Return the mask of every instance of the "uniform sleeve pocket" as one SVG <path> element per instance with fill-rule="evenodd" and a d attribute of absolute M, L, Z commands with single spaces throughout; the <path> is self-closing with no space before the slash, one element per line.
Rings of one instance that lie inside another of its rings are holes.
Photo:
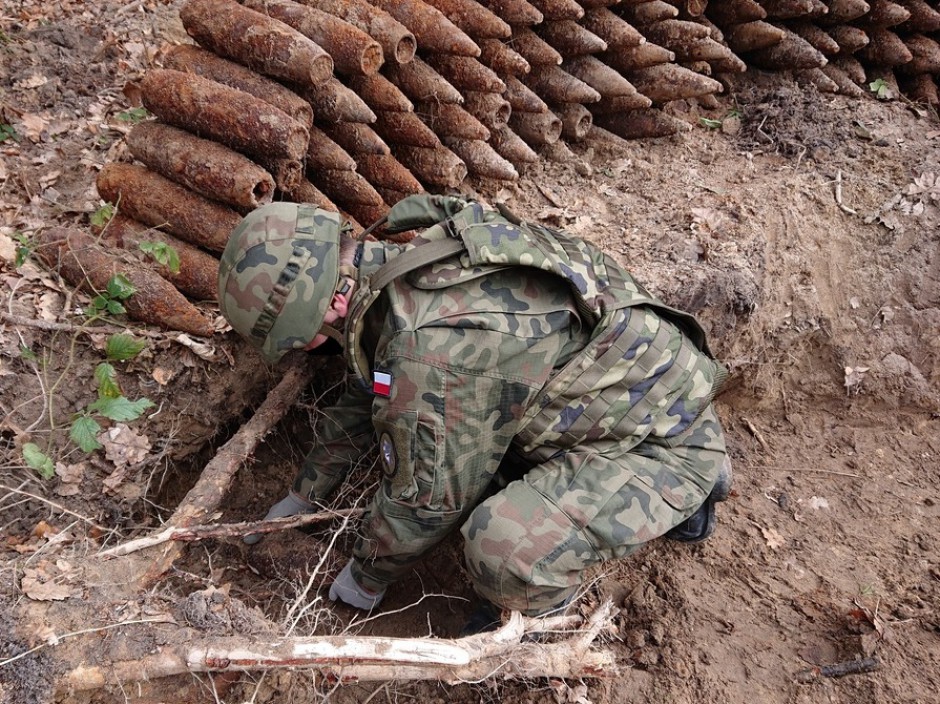
<path fill-rule="evenodd" d="M 439 464 L 439 449 L 443 443 L 442 425 L 437 419 L 412 411 L 397 413 L 394 422 L 384 419 L 375 419 L 375 425 L 379 442 L 379 456 L 384 478 L 385 494 L 392 500 L 418 506 L 433 508 L 440 502 L 439 492 L 436 487 Z"/>

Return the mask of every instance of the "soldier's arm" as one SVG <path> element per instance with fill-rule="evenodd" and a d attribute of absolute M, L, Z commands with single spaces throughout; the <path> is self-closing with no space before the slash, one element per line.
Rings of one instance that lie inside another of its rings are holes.
<path fill-rule="evenodd" d="M 370 448 L 374 439 L 372 420 L 372 395 L 359 387 L 355 382 L 350 382 L 347 389 L 334 405 L 325 410 L 315 429 L 316 444 L 307 455 L 294 482 L 293 491 L 308 500 L 321 499 L 329 495 Z"/>

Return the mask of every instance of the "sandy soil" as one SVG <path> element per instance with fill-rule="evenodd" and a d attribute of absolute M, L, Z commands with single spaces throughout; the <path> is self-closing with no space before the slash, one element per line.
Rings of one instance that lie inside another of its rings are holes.
<path fill-rule="evenodd" d="M 720 507 L 720 529 L 710 541 L 694 548 L 662 541 L 599 574 L 591 595 L 612 596 L 619 609 L 609 641 L 622 671 L 617 679 L 588 681 L 586 692 L 538 681 L 446 686 L 428 683 L 332 686 L 292 672 L 239 681 L 180 678 L 123 691 L 117 688 L 59 698 L 75 702 L 164 701 L 354 702 L 414 699 L 431 702 L 767 702 L 930 702 L 940 687 L 940 246 L 940 123 L 913 105 L 819 95 L 784 76 L 749 72 L 707 117 L 725 120 L 720 130 L 698 126 L 683 136 L 625 144 L 594 140 L 572 146 L 576 161 L 537 163 L 517 184 L 473 183 L 476 194 L 599 243 L 667 301 L 700 315 L 734 380 L 718 401 L 736 471 L 734 495 Z M 116 451 L 85 456 L 66 440 L 69 417 L 95 398 L 93 370 L 102 359 L 103 336 L 74 333 L 86 300 L 31 258 L 15 267 L 18 236 L 57 225 L 84 225 L 100 204 L 93 186 L 97 168 L 123 156 L 123 85 L 146 67 L 163 41 L 181 39 L 174 3 L 6 2 L 0 61 L 0 120 L 19 134 L 0 145 L 0 280 L 4 311 L 33 323 L 4 322 L 0 339 L 0 593 L 4 606 L 0 660 L 38 644 L 62 624 L 30 622 L 29 569 L 64 575 L 83 555 L 141 534 L 167 517 L 216 449 L 250 414 L 278 378 L 230 335 L 216 335 L 197 351 L 162 333 L 151 336 L 148 350 L 118 371 L 127 398 L 149 397 L 156 406 L 130 426 L 145 459 L 127 464 Z M 171 575 L 133 608 L 180 599 L 194 590 L 228 585 L 229 593 L 277 622 L 285 616 L 330 531 L 272 537 L 249 551 L 239 541 L 211 540 L 190 549 Z M 468 610 L 457 540 L 447 543 L 387 598 L 388 614 L 352 628 L 378 634 L 454 636 Z M 308 428 L 338 382 L 339 371 L 330 366 L 239 474 L 220 521 L 256 519 L 282 494 L 310 440 Z M 50 696 L 43 684 L 61 664 L 62 645 L 0 668 L 0 697 L 36 703 Z M 71 584 L 71 597 L 91 603 L 98 626 L 123 620 L 130 606 L 110 602 L 102 585 Z M 858 658 L 878 660 L 871 673 L 801 681 L 801 672 Z M 47 481 L 23 465 L 24 442 L 39 443 L 62 467 Z M 324 633 L 349 625 L 355 615 L 341 608 L 300 625 Z M 120 646 L 102 636 L 101 648 Z"/>

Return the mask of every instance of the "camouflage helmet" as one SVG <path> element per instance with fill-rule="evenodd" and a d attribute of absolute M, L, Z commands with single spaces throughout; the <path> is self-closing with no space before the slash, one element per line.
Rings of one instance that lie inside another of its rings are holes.
<path fill-rule="evenodd" d="M 282 202 L 261 206 L 246 216 L 232 232 L 221 258 L 219 273 L 219 302 L 222 313 L 234 329 L 260 350 L 267 362 L 276 363 L 288 350 L 306 347 L 320 331 L 327 310 L 338 284 L 341 223 L 340 215 L 310 205 Z"/>

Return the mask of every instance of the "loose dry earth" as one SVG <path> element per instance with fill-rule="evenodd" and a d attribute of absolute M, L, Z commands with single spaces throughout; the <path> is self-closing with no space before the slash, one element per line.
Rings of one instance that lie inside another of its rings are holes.
<path fill-rule="evenodd" d="M 534 702 L 925 702 L 937 701 L 940 672 L 940 129 L 935 116 L 900 102 L 856 101 L 818 94 L 780 75 L 749 73 L 708 117 L 740 116 L 711 131 L 700 125 L 681 137 L 622 144 L 591 141 L 573 147 L 581 163 L 540 163 L 517 184 L 474 184 L 480 198 L 505 201 L 522 215 L 562 226 L 605 247 L 664 299 L 698 314 L 710 330 L 714 348 L 733 370 L 733 383 L 718 401 L 736 471 L 735 492 L 720 512 L 720 531 L 701 547 L 660 542 L 600 575 L 593 591 L 613 597 L 620 609 L 608 640 L 623 670 L 619 678 L 585 683 L 501 682 L 447 687 L 433 683 L 330 686 L 294 672 L 233 681 L 193 677 L 58 696 L 72 702 L 316 701 Z M 317 555 L 329 532 L 281 535 L 249 551 L 238 540 L 212 540 L 192 546 L 171 574 L 139 602 L 111 603 L 99 585 L 68 582 L 84 556 L 148 531 L 168 516 L 219 444 L 244 422 L 278 378 L 230 334 L 218 334 L 199 348 L 153 330 L 147 351 L 119 368 L 119 381 L 127 398 L 148 397 L 156 406 L 90 457 L 66 441 L 71 415 L 95 399 L 94 372 L 106 334 L 78 332 L 88 300 L 31 259 L 15 267 L 19 238 L 56 225 L 85 225 L 100 204 L 93 186 L 97 168 L 125 156 L 122 85 L 140 74 L 162 42 L 183 40 L 175 3 L 8 2 L 3 4 L 0 55 L 1 122 L 18 133 L 0 145 L 0 312 L 0 433 L 0 594 L 3 600 L 0 660 L 47 641 L 66 624 L 29 621 L 30 606 L 56 585 L 93 606 L 96 627 L 131 619 L 207 585 L 222 588 L 278 623 L 298 595 L 307 558 Z M 454 636 L 468 610 L 457 541 L 434 554 L 385 601 L 390 613 L 356 627 L 375 634 Z M 311 439 L 307 428 L 341 376 L 331 367 L 239 474 L 220 521 L 255 519 L 283 493 Z M 0 697 L 16 703 L 52 700 L 47 684 L 76 639 L 91 638 L 109 655 L 131 645 L 101 631 L 50 646 L 0 669 Z M 875 672 L 798 682 L 801 671 L 863 657 L 878 659 Z M 45 481 L 24 464 L 21 447 L 35 442 L 58 462 L 57 476 Z M 298 629 L 335 630 L 355 618 L 348 610 L 319 610 Z"/>

